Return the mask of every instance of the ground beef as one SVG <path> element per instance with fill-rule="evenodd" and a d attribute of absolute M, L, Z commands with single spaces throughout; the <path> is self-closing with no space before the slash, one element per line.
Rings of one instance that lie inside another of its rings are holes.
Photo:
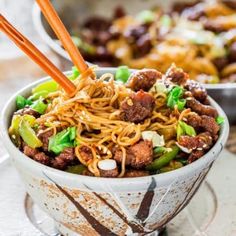
<path fill-rule="evenodd" d="M 41 163 L 41 164 L 48 165 L 50 164 L 50 158 L 43 152 L 38 152 L 33 158 L 34 160 Z"/>
<path fill-rule="evenodd" d="M 215 137 L 218 133 L 220 129 L 220 127 L 217 123 L 213 117 L 211 117 L 204 115 L 200 116 L 197 114 L 192 114 L 187 117 L 187 123 L 193 127 L 198 131 L 206 131 L 210 133 L 212 136 L 214 140 L 215 138 Z"/>
<path fill-rule="evenodd" d="M 190 150 L 208 150 L 211 146 L 213 142 L 211 135 L 209 132 L 203 132 L 205 133 L 200 133 L 200 134 L 194 137 L 190 136 L 186 136 L 184 135 L 180 137 L 178 142 L 181 146 L 185 147 Z"/>
<path fill-rule="evenodd" d="M 152 162 L 153 158 L 153 151 L 152 142 L 147 140 L 143 141 L 140 141 L 137 143 L 131 146 L 126 149 L 126 165 L 131 165 L 133 168 L 138 169 L 142 168 L 146 166 Z M 116 148 L 114 152 L 114 159 L 119 163 L 121 163 L 123 154 L 121 150 L 117 148 Z"/>
<path fill-rule="evenodd" d="M 96 33 L 96 34 L 94 38 L 95 41 L 96 39 L 95 44 L 97 45 L 101 45 L 105 46 L 107 42 L 111 39 L 112 36 L 109 31 L 103 31 Z"/>
<path fill-rule="evenodd" d="M 101 46 L 105 46 L 107 42 L 113 38 L 114 37 L 110 31 L 109 30 L 103 31 L 95 31 L 91 29 L 86 29 L 81 32 L 81 38 L 87 43 L 91 45 Z M 86 56 L 89 56 L 87 55 L 88 53 L 91 57 L 95 55 L 96 57 L 96 52 L 90 52 L 84 48 L 81 48 L 82 52 L 85 53 Z"/>
<path fill-rule="evenodd" d="M 141 170 L 137 170 L 131 169 L 133 170 L 127 170 L 125 173 L 124 177 L 129 177 L 127 178 L 132 177 L 138 177 L 147 176 L 150 174 L 148 173 L 150 172 Z"/>
<path fill-rule="evenodd" d="M 229 55 L 228 55 L 230 62 L 236 62 L 236 42 L 232 43 L 232 44 L 229 48 Z"/>
<path fill-rule="evenodd" d="M 188 160 L 188 164 L 192 163 L 193 162 L 198 159 L 204 155 L 204 151 L 202 150 L 194 150 L 189 156 L 187 162 Z"/>
<path fill-rule="evenodd" d="M 197 99 L 197 100 L 201 102 L 205 101 L 207 97 L 207 93 L 205 88 L 202 86 L 201 85 L 201 84 L 197 82 L 192 80 L 188 80 L 186 83 L 185 88 L 191 92 L 193 97 Z"/>
<path fill-rule="evenodd" d="M 114 14 L 113 18 L 116 19 L 124 17 L 126 14 L 125 9 L 121 6 L 117 6 L 114 11 L 114 12 L 113 16 Z"/>
<path fill-rule="evenodd" d="M 85 21 L 85 22 L 83 26 L 85 28 L 95 31 L 104 31 L 108 30 L 111 24 L 110 20 L 107 19 L 103 17 L 99 16 L 94 16 L 89 18 Z"/>
<path fill-rule="evenodd" d="M 96 54 L 91 56 L 94 58 L 92 59 L 99 61 L 112 61 L 114 60 L 113 55 L 109 52 L 105 46 L 98 46 L 96 49 Z"/>
<path fill-rule="evenodd" d="M 99 169 L 100 173 L 100 176 L 103 177 L 114 178 L 118 176 L 119 175 L 118 168 L 116 168 L 112 170 L 103 170 Z"/>
<path fill-rule="evenodd" d="M 204 105 L 194 98 L 192 97 L 190 97 L 186 99 L 187 101 L 187 107 L 193 109 L 191 110 L 201 115 L 205 115 L 210 116 L 216 118 L 218 114 L 216 109 L 208 105 Z"/>
<path fill-rule="evenodd" d="M 174 65 L 173 65 L 167 70 L 166 75 L 167 81 L 168 79 L 174 83 L 179 84 L 177 85 L 182 85 L 186 84 L 187 81 L 189 77 L 187 73 L 186 73 L 180 68 L 178 68 Z"/>
<path fill-rule="evenodd" d="M 188 116 L 187 119 L 187 124 L 188 124 L 194 128 L 198 130 L 200 127 L 201 129 L 202 121 L 201 116 L 200 116 L 197 114 L 192 114 Z"/>
<path fill-rule="evenodd" d="M 39 152 L 37 149 L 32 148 L 29 146 L 25 144 L 23 146 L 23 153 L 28 156 L 32 158 Z"/>
<path fill-rule="evenodd" d="M 45 152 L 49 151 L 48 150 L 49 139 L 54 133 L 53 129 L 51 129 L 45 132 L 42 130 L 39 131 L 37 137 L 38 135 L 38 138 L 42 141 L 43 145 L 42 147 Z"/>
<path fill-rule="evenodd" d="M 144 25 L 140 25 L 136 26 L 132 26 L 127 29 L 124 33 L 124 37 L 128 40 L 129 43 L 134 43 L 142 36 L 147 33 L 148 28 Z"/>
<path fill-rule="evenodd" d="M 212 20 L 206 20 L 204 23 L 203 21 L 204 29 L 207 30 L 211 31 L 215 33 L 220 33 L 226 30 L 220 25 L 216 22 L 215 23 L 214 19 Z"/>
<path fill-rule="evenodd" d="M 24 142 L 23 145 L 23 153 L 31 158 L 36 161 L 40 163 L 45 165 L 49 165 L 50 163 L 50 158 L 43 152 L 41 152 L 37 149 L 32 148 L 26 144 Z"/>
<path fill-rule="evenodd" d="M 235 9 L 236 11 L 236 1 L 234 0 L 222 0 L 222 4 L 223 3 L 230 8 Z"/>
<path fill-rule="evenodd" d="M 213 117 L 209 117 L 209 116 L 204 115 L 202 116 L 201 117 L 202 120 L 201 123 L 202 128 L 204 128 L 204 130 L 209 132 L 210 133 L 214 135 L 217 135 L 220 129 L 220 127 L 217 123 Z"/>
<path fill-rule="evenodd" d="M 75 148 L 65 148 L 51 163 L 54 168 L 61 169 L 63 170 L 64 169 L 73 162 L 75 158 L 74 149 Z"/>
<path fill-rule="evenodd" d="M 142 90 L 147 91 L 154 85 L 157 80 L 157 79 L 161 79 L 162 75 L 161 73 L 154 69 L 143 69 L 132 73 L 127 83 L 127 86 L 133 90 L 136 91 Z"/>
<path fill-rule="evenodd" d="M 126 100 L 122 102 L 120 109 L 121 109 L 121 113 L 120 118 L 123 120 L 132 122 L 137 123 L 139 123 L 143 121 L 147 118 L 151 116 L 153 109 L 155 105 L 155 100 L 153 96 L 141 90 L 136 93 L 131 94 Z"/>
<path fill-rule="evenodd" d="M 136 43 L 136 49 L 134 53 L 135 53 L 135 58 L 139 58 L 143 56 L 144 56 L 149 53 L 152 48 L 152 45 L 150 36 L 147 32 L 147 34 L 145 34 L 138 39 Z"/>
<path fill-rule="evenodd" d="M 93 159 L 93 157 L 92 152 L 90 148 L 84 145 L 82 145 L 79 150 L 80 155 L 82 159 L 86 162 L 87 162 Z"/>
<path fill-rule="evenodd" d="M 22 116 L 27 114 L 28 115 L 35 116 L 33 117 L 38 118 L 40 115 L 40 113 L 39 113 L 28 106 L 23 107 L 25 108 L 19 110 L 14 113 L 16 115 L 20 115 Z"/>
<path fill-rule="evenodd" d="M 194 6 L 183 11 L 183 15 L 186 17 L 190 20 L 194 21 L 198 21 L 198 20 L 206 15 L 204 7 L 204 5 L 200 3 L 201 4 L 198 4 Z"/>
<path fill-rule="evenodd" d="M 187 2 L 178 2 L 178 1 L 174 3 L 172 7 L 172 12 L 176 12 L 180 13 L 184 10 L 189 8 L 197 4 L 198 2 L 199 4 L 199 1 Z"/>
<path fill-rule="evenodd" d="M 213 63 L 220 72 L 228 63 L 228 58 L 226 57 L 216 57 L 218 58 L 214 58 L 212 61 Z"/>

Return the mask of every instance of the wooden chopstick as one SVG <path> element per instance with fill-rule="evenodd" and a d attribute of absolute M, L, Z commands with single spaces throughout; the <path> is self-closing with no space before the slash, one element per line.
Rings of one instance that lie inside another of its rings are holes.
<path fill-rule="evenodd" d="M 76 90 L 76 86 L 54 65 L 43 53 L 42 53 L 26 38 L 18 31 L 6 20 L 2 14 L 0 14 L 0 30 L 4 32 L 18 47 L 34 61 L 53 79 L 64 89 L 69 96 L 73 96 Z"/>
<path fill-rule="evenodd" d="M 81 54 L 76 46 L 73 42 L 70 35 L 63 24 L 53 6 L 50 2 L 49 0 L 36 0 L 42 12 L 50 25 L 66 50 L 75 66 L 78 68 L 81 73 L 85 72 L 88 68 L 87 64 L 86 63 Z"/>

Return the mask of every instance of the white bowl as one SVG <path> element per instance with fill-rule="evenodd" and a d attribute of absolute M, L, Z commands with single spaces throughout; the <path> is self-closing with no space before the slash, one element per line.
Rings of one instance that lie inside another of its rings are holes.
<path fill-rule="evenodd" d="M 186 206 L 197 190 L 207 174 L 215 160 L 222 150 L 228 136 L 229 130 L 229 126 L 227 118 L 221 108 L 210 98 L 211 103 L 217 110 L 220 116 L 224 117 L 225 121 L 221 128 L 218 140 L 211 150 L 198 160 L 188 165 L 173 171 L 161 174 L 144 177 L 132 178 L 103 178 L 84 176 L 68 173 L 45 166 L 31 159 L 18 150 L 11 141 L 8 134 L 8 129 L 12 115 L 15 110 L 15 100 L 17 95 L 22 95 L 26 96 L 30 94 L 32 88 L 50 78 L 45 78 L 34 83 L 26 87 L 14 95 L 7 103 L 2 113 L 1 126 L 1 132 L 3 137 L 3 141 L 10 154 L 15 165 L 19 172 L 21 177 L 25 184 L 27 191 L 36 203 L 55 220 L 59 230 L 65 235 L 131 235 L 138 232 L 142 233 L 157 232 Z M 107 72 L 114 72 L 114 69 L 98 69 L 96 73 L 100 75 Z"/>

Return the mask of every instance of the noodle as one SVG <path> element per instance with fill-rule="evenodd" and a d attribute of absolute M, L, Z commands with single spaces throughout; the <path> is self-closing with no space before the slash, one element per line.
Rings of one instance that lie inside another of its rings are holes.
<path fill-rule="evenodd" d="M 50 80 L 33 90 L 48 89 L 44 95 L 32 101 L 29 99 L 39 94 L 34 92 L 28 99 L 22 96 L 17 98 L 17 106 L 22 106 L 22 100 L 26 104 L 14 113 L 9 131 L 12 141 L 29 157 L 43 164 L 58 169 L 80 174 L 101 177 L 135 177 L 158 173 L 188 164 L 198 159 L 211 148 L 217 139 L 220 128 L 218 122 L 223 123 L 222 117 L 218 117 L 217 110 L 209 105 L 206 90 L 197 82 L 188 80 L 188 74 L 173 64 L 164 74 L 152 69 L 145 69 L 131 73 L 127 68 L 118 69 L 116 74 L 106 73 L 96 77 L 93 69 L 89 69 L 84 73 L 73 79 L 77 89 L 71 98 L 60 86 L 54 90 L 50 87 Z M 117 78 L 117 74 L 121 74 L 121 81 Z M 30 101 L 32 105 L 27 105 Z M 56 92 L 50 93 L 51 90 Z"/>
<path fill-rule="evenodd" d="M 121 178 L 125 172 L 126 147 L 130 146 L 138 142 L 141 137 L 141 132 L 145 130 L 158 131 L 165 129 L 175 129 L 178 121 L 177 117 L 169 117 L 165 115 L 165 108 L 162 112 L 159 108 L 165 107 L 166 101 L 166 93 L 155 93 L 156 107 L 151 117 L 147 119 L 141 124 L 130 123 L 119 119 L 120 110 L 118 106 L 132 91 L 124 86 L 114 83 L 114 75 L 107 73 L 102 75 L 99 79 L 95 80 L 89 77 L 80 76 L 76 81 L 77 91 L 73 98 L 69 98 L 62 90 L 52 94 L 48 97 L 53 98 L 52 102 L 48 108 L 46 113 L 37 119 L 37 123 L 41 124 L 48 120 L 54 128 L 62 124 L 65 126 L 73 126 L 77 127 L 77 135 L 76 140 L 82 145 L 88 147 L 91 151 L 93 159 L 86 161 L 80 156 L 80 146 L 75 147 L 75 153 L 80 162 L 89 168 L 87 169 L 96 176 L 100 176 L 97 164 L 100 159 L 110 159 L 112 156 L 111 150 L 107 148 L 116 145 L 122 149 L 122 160 L 120 176 Z M 175 143 L 169 140 L 169 146 Z"/>

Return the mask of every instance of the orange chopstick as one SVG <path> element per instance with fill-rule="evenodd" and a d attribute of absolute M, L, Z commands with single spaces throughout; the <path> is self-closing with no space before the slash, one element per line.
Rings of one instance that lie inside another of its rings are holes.
<path fill-rule="evenodd" d="M 70 35 L 63 24 L 53 6 L 49 0 L 36 0 L 42 12 L 50 25 L 66 50 L 70 56 L 71 59 L 74 64 L 79 70 L 81 73 L 85 72 L 88 68 L 87 64 L 86 63 L 81 54 L 76 46 L 73 42 Z"/>
<path fill-rule="evenodd" d="M 0 30 L 4 32 L 18 47 L 34 61 L 53 79 L 64 89 L 69 96 L 73 96 L 76 90 L 76 86 L 54 65 L 43 53 L 42 53 L 26 38 L 18 31 L 6 20 L 2 14 L 0 14 Z"/>

